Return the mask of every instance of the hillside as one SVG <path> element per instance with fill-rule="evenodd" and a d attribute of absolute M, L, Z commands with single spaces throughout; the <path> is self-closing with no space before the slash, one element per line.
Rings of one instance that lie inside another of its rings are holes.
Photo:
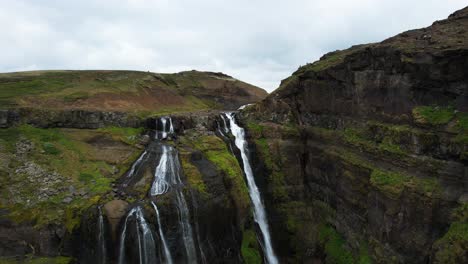
<path fill-rule="evenodd" d="M 0 73 L 0 109 L 10 108 L 63 109 L 132 112 L 141 115 L 193 111 L 213 109 L 237 109 L 239 106 L 257 101 L 265 97 L 267 93 L 262 89 L 238 80 L 221 73 L 189 71 L 172 74 L 161 74 L 148 72 L 128 71 L 34 71 L 30 72 Z"/>
<path fill-rule="evenodd" d="M 261 102 L 242 111 L 244 123 L 250 128 L 251 140 L 255 142 L 258 158 L 257 171 L 263 171 L 264 183 L 276 245 L 285 261 L 293 263 L 312 257 L 331 263 L 428 263 L 467 263 L 468 235 L 467 217 L 468 187 L 466 183 L 468 166 L 468 7 L 426 28 L 407 31 L 379 43 L 356 46 L 324 55 L 320 60 L 303 66 L 282 82 L 280 87 Z"/>

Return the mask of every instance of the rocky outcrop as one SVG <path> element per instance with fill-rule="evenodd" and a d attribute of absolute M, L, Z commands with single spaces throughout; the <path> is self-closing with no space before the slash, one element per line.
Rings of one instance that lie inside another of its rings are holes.
<path fill-rule="evenodd" d="M 107 112 L 99 111 L 77 110 L 45 110 L 30 108 L 19 108 L 21 109 L 0 110 L 0 128 L 6 128 L 18 124 L 27 124 L 41 128 L 47 128 L 62 127 L 71 128 L 92 129 L 101 128 L 107 126 L 132 127 L 140 127 L 144 123 L 142 118 L 123 112 Z"/>
<path fill-rule="evenodd" d="M 454 248 L 467 248 L 466 219 L 459 215 L 466 214 L 467 175 L 468 92 L 468 76 L 465 70 L 468 66 L 468 8 L 459 11 L 446 20 L 436 22 L 430 27 L 406 32 L 376 44 L 356 46 L 347 50 L 328 53 L 318 61 L 300 68 L 263 101 L 242 111 L 242 120 L 248 129 L 257 159 L 257 172 L 265 171 L 262 178 L 276 247 L 284 262 L 295 262 L 313 258 L 324 259 L 328 262 L 349 263 L 372 259 L 378 263 L 455 263 L 467 261 L 467 256 Z M 454 238 L 455 229 L 465 234 Z M 444 250 L 437 249 L 442 243 Z"/>

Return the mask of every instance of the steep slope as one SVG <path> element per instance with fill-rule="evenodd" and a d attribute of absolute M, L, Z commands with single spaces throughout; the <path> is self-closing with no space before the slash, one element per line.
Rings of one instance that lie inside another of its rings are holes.
<path fill-rule="evenodd" d="M 101 111 L 115 111 L 136 113 L 142 115 L 192 111 L 212 109 L 236 109 L 242 105 L 254 102 L 264 98 L 267 94 L 264 90 L 221 73 L 190 71 L 173 74 L 161 74 L 148 72 L 126 71 L 35 71 L 30 72 L 4 73 L 0 74 L 0 108 L 23 108 L 48 109 L 71 109 Z"/>
<path fill-rule="evenodd" d="M 463 263 L 468 261 L 468 204 L 468 73 L 468 7 L 426 28 L 408 31 L 379 43 L 358 46 L 327 54 L 318 61 L 299 68 L 293 75 L 282 82 L 280 87 L 261 102 L 242 111 L 243 121 L 247 126 L 256 151 L 258 172 L 264 176 L 259 178 L 266 193 L 275 245 L 283 261 L 293 263 L 316 259 L 323 259 L 331 263 L 368 263 L 371 259 L 378 263 Z"/>

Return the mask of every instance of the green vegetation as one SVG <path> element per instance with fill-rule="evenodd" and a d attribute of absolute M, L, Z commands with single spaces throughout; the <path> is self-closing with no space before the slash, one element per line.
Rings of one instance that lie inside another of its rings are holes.
<path fill-rule="evenodd" d="M 450 264 L 463 263 L 468 263 L 468 257 L 466 253 L 466 249 L 468 248 L 468 204 L 464 202 L 459 208 L 455 210 L 452 216 L 454 219 L 447 232 L 444 236 L 435 242 L 434 247 L 436 249 L 435 258 L 435 263 L 446 263 Z"/>
<path fill-rule="evenodd" d="M 345 50 L 340 50 L 332 52 L 326 54 L 319 60 L 301 67 L 293 74 L 296 75 L 309 71 L 313 71 L 315 72 L 322 71 L 329 68 L 337 65 L 344 62 L 346 57 L 363 49 L 370 45 L 358 45 Z"/>
<path fill-rule="evenodd" d="M 246 125 L 248 131 L 251 132 L 254 137 L 263 137 L 263 131 L 265 128 L 263 125 L 259 124 L 256 122 L 248 122 Z"/>
<path fill-rule="evenodd" d="M 329 226 L 323 225 L 319 229 L 319 239 L 320 243 L 324 245 L 324 251 L 326 255 L 326 263 L 346 264 L 355 263 L 354 258 L 350 250 L 346 248 L 346 243 L 344 239 L 337 233 L 335 229 Z"/>
<path fill-rule="evenodd" d="M 9 258 L 0 258 L 0 264 L 15 264 L 19 263 L 26 264 L 67 264 L 71 262 L 73 260 L 69 257 L 60 256 L 56 257 L 33 257 L 31 256 L 21 261 L 19 261 Z"/>
<path fill-rule="evenodd" d="M 229 151 L 225 143 L 221 139 L 216 136 L 202 135 L 192 135 L 193 138 L 186 137 L 181 137 L 180 140 L 183 144 L 190 146 L 202 152 L 207 159 L 211 162 L 221 171 L 227 176 L 227 179 L 232 187 L 232 192 L 237 205 L 241 208 L 248 208 L 250 204 L 250 200 L 247 186 L 244 180 L 242 171 L 237 160 Z"/>
<path fill-rule="evenodd" d="M 453 119 L 455 115 L 454 108 L 449 106 L 448 107 L 432 106 L 420 106 L 413 109 L 413 116 L 417 122 L 421 123 L 425 123 L 433 125 L 441 125 L 446 124 Z"/>
<path fill-rule="evenodd" d="M 468 113 L 460 112 L 459 111 L 456 115 L 457 119 L 457 124 L 460 129 L 464 130 L 468 130 Z"/>
<path fill-rule="evenodd" d="M 256 146 L 261 159 L 263 161 L 269 172 L 269 178 L 272 190 L 274 196 L 276 201 L 285 201 L 289 199 L 288 194 L 286 189 L 287 185 L 285 183 L 285 176 L 282 170 L 281 171 L 282 165 L 281 156 L 279 152 L 277 142 L 273 140 L 268 140 L 265 138 L 255 139 Z M 273 145 L 277 146 L 275 149 L 270 148 L 269 141 Z"/>
<path fill-rule="evenodd" d="M 61 151 L 57 149 L 53 143 L 48 142 L 44 142 L 42 146 L 45 153 L 52 155 L 57 155 L 61 153 Z"/>
<path fill-rule="evenodd" d="M 181 151 L 181 164 L 185 175 L 190 185 L 191 186 L 198 190 L 198 192 L 205 196 L 208 196 L 207 188 L 203 180 L 202 175 L 196 166 L 193 165 L 190 161 L 190 157 L 189 153 L 182 153 Z"/>
<path fill-rule="evenodd" d="M 368 264 L 372 263 L 368 250 L 368 245 L 362 242 L 358 252 L 359 254 L 355 256 L 346 246 L 346 242 L 340 234 L 332 227 L 328 225 L 323 224 L 319 226 L 319 242 L 323 245 L 326 256 L 326 263 L 347 264 L 357 263 L 358 264 Z"/>
<path fill-rule="evenodd" d="M 246 264 L 258 264 L 262 263 L 262 259 L 259 250 L 258 241 L 257 243 L 256 235 L 254 231 L 250 229 L 247 229 L 243 231 L 243 236 L 241 250 L 242 256 Z"/>
<path fill-rule="evenodd" d="M 107 127 L 98 129 L 98 131 L 111 135 L 112 138 L 117 141 L 121 141 L 126 143 L 130 145 L 137 143 L 136 140 L 138 136 L 142 133 L 144 129 L 142 128 L 138 128 L 120 127 L 110 126 L 112 127 Z"/>
<path fill-rule="evenodd" d="M 387 193 L 395 195 L 400 195 L 404 188 L 407 187 L 421 192 L 429 196 L 441 194 L 441 187 L 436 178 L 424 178 L 400 174 L 401 173 L 380 170 L 375 168 L 372 172 L 370 180 L 371 184 L 382 190 Z"/>
<path fill-rule="evenodd" d="M 129 71 L 35 71 L 34 72 L 0 73 L 0 108 L 6 108 L 25 107 L 39 109 L 79 109 L 127 112 L 142 117 L 179 112 L 189 112 L 221 108 L 223 106 L 218 99 L 226 96 L 226 90 L 229 94 L 235 88 L 248 94 L 257 95 L 260 100 L 264 92 L 251 85 L 220 74 L 193 71 L 174 74 L 160 74 L 147 72 Z M 230 100 L 237 100 L 231 96 Z"/>
<path fill-rule="evenodd" d="M 26 125 L 0 130 L 0 145 L 4 146 L 0 151 L 0 156 L 6 157 L 8 165 L 0 175 L 0 205 L 10 211 L 9 217 L 16 222 L 25 222 L 32 221 L 37 228 L 53 223 L 64 223 L 69 231 L 73 230 L 79 223 L 82 212 L 87 208 L 98 202 L 101 197 L 111 190 L 111 184 L 119 175 L 115 171 L 125 171 L 139 152 L 130 144 L 137 140 L 133 137 L 142 130 L 108 128 L 100 130 L 56 129 L 41 129 Z M 93 145 L 96 139 L 106 139 L 104 144 Z M 15 173 L 15 177 L 9 177 L 9 173 Z M 22 168 L 19 173 L 15 172 L 18 168 Z M 20 154 L 16 152 L 24 148 Z M 117 149 L 112 148 L 117 143 Z M 21 146 L 17 151 L 17 146 Z"/>

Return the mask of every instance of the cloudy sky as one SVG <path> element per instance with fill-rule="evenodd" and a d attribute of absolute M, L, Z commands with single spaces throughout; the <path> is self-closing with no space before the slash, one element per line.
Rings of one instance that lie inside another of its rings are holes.
<path fill-rule="evenodd" d="M 318 59 L 323 53 L 357 44 L 380 41 L 405 30 L 427 26 L 435 20 L 446 18 L 449 14 L 468 5 L 465 0 L 274 0 L 77 0 L 0 0 L 0 23 L 3 29 L 0 34 L 0 72 L 46 69 L 125 69 L 161 72 L 175 72 L 192 69 L 223 72 L 271 91 L 279 85 L 280 80 L 288 76 L 301 65 Z"/>

